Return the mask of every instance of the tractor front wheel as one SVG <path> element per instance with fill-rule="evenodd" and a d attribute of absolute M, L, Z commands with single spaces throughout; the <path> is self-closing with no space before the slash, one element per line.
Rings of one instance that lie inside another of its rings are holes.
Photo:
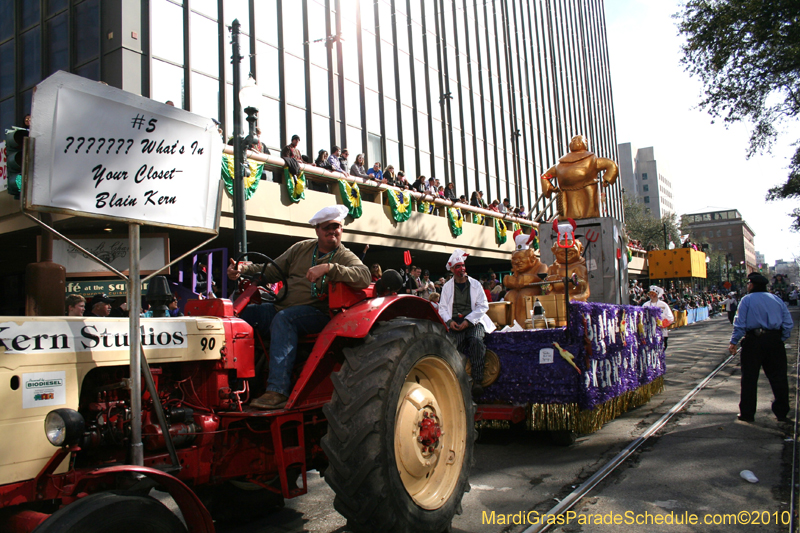
<path fill-rule="evenodd" d="M 335 388 L 332 400 L 324 408 L 328 423 L 328 432 L 321 442 L 330 462 L 324 476 L 336 494 L 334 506 L 348 521 L 348 525 L 356 532 L 390 531 L 402 533 L 438 533 L 448 530 L 454 514 L 461 512 L 461 498 L 467 490 L 474 443 L 474 407 L 462 357 L 447 338 L 443 327 L 433 322 L 400 318 L 379 324 L 360 346 L 344 349 L 345 361 L 340 371 L 331 377 Z"/>
<path fill-rule="evenodd" d="M 101 533 L 113 531 L 115 533 L 186 533 L 186 529 L 178 517 L 164 505 L 151 497 L 119 492 L 101 492 L 84 497 L 60 509 L 36 528 L 34 533 Z"/>

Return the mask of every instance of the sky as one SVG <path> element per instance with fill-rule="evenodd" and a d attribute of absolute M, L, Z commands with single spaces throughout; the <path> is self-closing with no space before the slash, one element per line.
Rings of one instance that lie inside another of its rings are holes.
<path fill-rule="evenodd" d="M 792 219 L 787 214 L 800 203 L 795 200 L 765 202 L 766 190 L 787 181 L 789 160 L 794 151 L 792 143 L 800 138 L 800 121 L 783 127 L 782 132 L 770 153 L 746 158 L 751 126 L 748 122 L 727 126 L 698 107 L 702 94 L 702 86 L 699 80 L 689 76 L 680 64 L 682 39 L 672 15 L 681 11 L 681 2 L 673 0 L 605 0 L 609 54 L 618 143 L 628 142 L 639 148 L 654 146 L 657 163 L 666 162 L 668 173 L 663 174 L 672 182 L 675 207 L 679 215 L 723 209 L 738 209 L 753 232 L 756 251 L 763 253 L 768 264 L 773 265 L 777 259 L 789 260 L 800 255 L 800 234 L 789 230 Z"/>

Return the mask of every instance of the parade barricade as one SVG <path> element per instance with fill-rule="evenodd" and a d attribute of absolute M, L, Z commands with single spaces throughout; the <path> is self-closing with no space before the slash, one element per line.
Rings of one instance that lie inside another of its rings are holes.
<path fill-rule="evenodd" d="M 599 429 L 605 423 L 631 408 L 645 403 L 662 389 L 665 366 L 662 333 L 656 322 L 658 309 L 597 303 L 571 302 L 569 327 L 511 332 L 496 332 L 486 336 L 486 345 L 499 359 L 499 373 L 495 382 L 486 388 L 480 399 L 479 412 L 485 404 L 526 407 L 528 428 L 536 430 L 570 430 L 579 433 L 590 433 Z"/>

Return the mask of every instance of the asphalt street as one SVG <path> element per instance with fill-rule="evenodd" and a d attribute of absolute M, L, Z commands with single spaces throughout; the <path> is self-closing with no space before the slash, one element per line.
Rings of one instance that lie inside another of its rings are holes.
<path fill-rule="evenodd" d="M 785 427 L 779 426 L 770 412 L 771 392 L 763 372 L 759 384 L 758 411 L 755 424 L 738 423 L 739 373 L 738 356 L 680 413 L 575 507 L 575 517 L 567 524 L 554 528 L 561 531 L 752 531 L 755 521 L 771 522 L 756 527 L 760 531 L 788 531 L 788 526 L 774 523 L 786 519 L 788 507 L 788 476 L 792 444 Z M 463 513 L 453 521 L 453 532 L 522 532 L 531 524 L 514 522 L 518 513 L 533 520 L 537 513 L 545 513 L 656 421 L 721 362 L 726 356 L 731 327 L 726 318 L 718 317 L 671 332 L 667 359 L 666 390 L 644 405 L 613 420 L 596 433 L 580 436 L 571 447 L 558 446 L 544 433 L 503 430 L 484 431 L 476 447 L 476 461 L 470 478 L 471 490 L 463 499 Z M 217 532 L 276 533 L 296 532 L 347 533 L 346 522 L 333 508 L 333 493 L 317 472 L 309 472 L 309 494 L 285 502 L 285 507 L 249 524 L 217 524 Z M 700 517 L 737 513 L 749 511 L 751 519 L 749 525 L 657 525 L 627 524 L 623 521 L 658 514 L 678 517 L 693 514 Z M 797 327 L 788 344 L 790 384 L 794 406 L 794 365 L 797 353 Z M 759 482 L 751 484 L 740 477 L 741 470 L 752 470 Z M 598 519 L 602 521 L 621 517 L 622 524 L 578 523 Z M 791 312 L 796 323 L 800 317 L 800 309 Z M 754 510 L 762 514 L 752 520 Z"/>

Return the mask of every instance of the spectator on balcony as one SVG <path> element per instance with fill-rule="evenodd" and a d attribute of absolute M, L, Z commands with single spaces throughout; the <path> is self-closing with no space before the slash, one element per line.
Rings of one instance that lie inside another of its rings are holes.
<path fill-rule="evenodd" d="M 495 199 L 492 202 L 488 207 L 489 210 L 497 212 L 500 212 L 499 207 L 499 201 Z"/>
<path fill-rule="evenodd" d="M 454 182 L 450 182 L 444 190 L 444 198 L 451 201 L 455 202 L 457 199 Z"/>
<path fill-rule="evenodd" d="M 334 145 L 332 148 L 332 152 L 327 159 L 328 165 L 329 163 L 331 171 L 339 172 L 345 174 L 348 172 L 341 166 L 339 158 L 341 154 L 341 150 L 338 146 Z"/>
<path fill-rule="evenodd" d="M 397 178 L 397 186 L 401 188 L 402 189 L 406 190 L 410 188 L 410 185 L 406 179 L 404 171 L 400 170 L 402 171 L 398 171 Z"/>
<path fill-rule="evenodd" d="M 383 181 L 383 173 L 381 169 L 381 163 L 376 161 L 371 169 L 368 170 L 367 173 L 371 178 L 379 183 Z"/>
<path fill-rule="evenodd" d="M 370 177 L 366 170 L 364 166 L 364 154 L 357 154 L 354 164 L 350 168 L 350 175 L 366 179 Z"/>
<path fill-rule="evenodd" d="M 469 205 L 475 207 L 479 208 L 483 207 L 481 204 L 477 191 L 473 191 L 471 195 L 470 201 Z"/>
<path fill-rule="evenodd" d="M 383 174 L 383 183 L 390 186 L 397 186 L 397 178 L 394 169 L 393 165 L 389 164 L 386 168 Z"/>
<path fill-rule="evenodd" d="M 432 177 L 428 180 L 428 184 L 425 193 L 431 196 L 436 197 L 438 196 L 438 188 L 436 185 L 436 181 L 434 177 Z"/>
<path fill-rule="evenodd" d="M 255 152 L 269 155 L 270 153 L 269 149 L 260 141 L 261 132 L 260 128 L 256 127 L 254 131 L 256 138 L 255 142 L 247 147 L 247 149 Z"/>
<path fill-rule="evenodd" d="M 314 163 L 316 166 L 326 170 L 333 171 L 333 168 L 329 161 L 329 153 L 323 149 L 318 152 L 318 156 Z"/>
<path fill-rule="evenodd" d="M 424 194 L 427 188 L 426 185 L 426 181 L 424 176 L 418 176 L 417 180 L 410 187 L 417 192 Z"/>
<path fill-rule="evenodd" d="M 498 209 L 501 214 L 504 214 L 509 213 L 510 205 L 509 199 L 505 198 L 501 204 L 499 204 Z"/>
<path fill-rule="evenodd" d="M 479 200 L 483 208 L 486 209 L 488 208 L 488 204 L 487 203 L 484 199 L 484 195 L 483 191 L 478 191 Z"/>
<path fill-rule="evenodd" d="M 350 167 L 348 160 L 349 152 L 346 148 L 342 148 L 339 158 L 340 165 L 346 175 Z"/>
<path fill-rule="evenodd" d="M 291 143 L 284 147 L 281 154 L 281 157 L 286 158 L 291 158 L 295 160 L 300 164 L 304 163 L 303 157 L 299 148 L 300 137 L 297 135 L 292 135 Z"/>
<path fill-rule="evenodd" d="M 438 185 L 437 192 L 438 197 L 442 199 L 444 199 L 446 198 L 445 194 L 445 190 L 444 186 Z M 437 182 L 438 184 L 438 179 Z"/>

